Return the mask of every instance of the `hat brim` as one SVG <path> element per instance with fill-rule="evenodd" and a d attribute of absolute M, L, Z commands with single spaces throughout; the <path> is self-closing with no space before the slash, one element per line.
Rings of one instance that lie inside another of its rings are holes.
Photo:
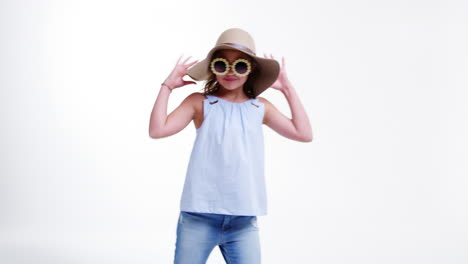
<path fill-rule="evenodd" d="M 216 50 L 227 49 L 236 50 L 244 53 L 250 56 L 256 60 L 258 64 L 258 74 L 254 83 L 254 96 L 256 97 L 268 88 L 277 80 L 279 73 L 280 69 L 280 65 L 276 60 L 272 59 L 265 58 L 259 57 L 254 54 L 245 51 L 225 44 L 221 44 L 211 49 L 205 59 L 195 64 L 187 70 L 187 74 L 193 79 L 197 81 L 207 80 L 213 75 L 209 69 L 210 59 Z"/>

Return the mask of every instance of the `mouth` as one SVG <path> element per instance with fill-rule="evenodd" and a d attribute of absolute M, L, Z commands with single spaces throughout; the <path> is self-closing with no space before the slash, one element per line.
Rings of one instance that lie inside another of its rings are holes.
<path fill-rule="evenodd" d="M 238 79 L 235 78 L 224 78 L 225 81 L 234 81 Z"/>

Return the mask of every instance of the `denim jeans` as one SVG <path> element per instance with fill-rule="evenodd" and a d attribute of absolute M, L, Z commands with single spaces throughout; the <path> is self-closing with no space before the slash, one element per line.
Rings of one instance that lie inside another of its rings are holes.
<path fill-rule="evenodd" d="M 174 264 L 205 264 L 210 254 L 214 247 L 219 246 L 221 252 L 227 264 L 261 264 L 261 255 L 259 233 L 256 216 L 246 216 L 200 213 L 181 211 L 179 215 L 177 230 L 177 237 L 175 245 L 175 251 Z"/>

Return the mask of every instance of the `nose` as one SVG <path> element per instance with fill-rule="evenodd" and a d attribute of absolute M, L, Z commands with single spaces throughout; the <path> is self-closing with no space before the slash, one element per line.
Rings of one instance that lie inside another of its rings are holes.
<path fill-rule="evenodd" d="M 232 67 L 229 67 L 229 69 L 227 73 L 229 75 L 234 75 L 234 72 Z"/>

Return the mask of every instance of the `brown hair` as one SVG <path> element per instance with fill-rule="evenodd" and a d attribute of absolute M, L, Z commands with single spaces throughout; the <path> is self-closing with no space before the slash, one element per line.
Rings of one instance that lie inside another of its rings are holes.
<path fill-rule="evenodd" d="M 256 78 L 256 77 L 259 73 L 259 64 L 250 56 L 246 54 L 249 58 L 249 60 L 252 64 L 252 70 L 243 86 L 243 90 L 245 95 L 250 98 L 255 98 L 254 93 L 254 82 Z M 203 89 L 203 93 L 204 95 L 217 93 L 216 92 L 220 89 L 220 84 L 218 83 L 216 79 L 216 75 L 212 72 L 211 74 L 205 85 Z M 220 50 L 219 50 L 214 53 L 210 59 L 210 61 L 214 58 L 219 54 Z"/>

